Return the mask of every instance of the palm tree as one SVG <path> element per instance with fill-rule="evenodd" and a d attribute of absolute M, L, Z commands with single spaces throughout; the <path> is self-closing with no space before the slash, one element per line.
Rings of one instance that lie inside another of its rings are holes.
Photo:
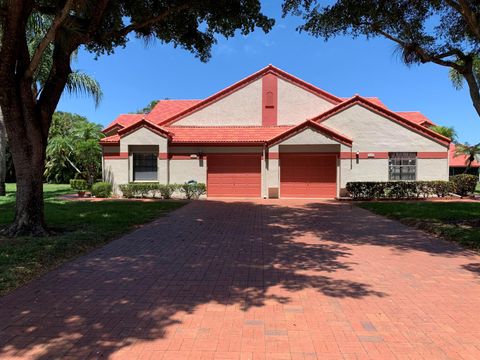
<path fill-rule="evenodd" d="M 98 81 L 86 74 L 78 71 L 74 71 L 69 75 L 66 86 L 66 90 L 70 93 L 75 94 L 82 94 L 92 96 L 97 107 L 103 95 Z M 35 74 L 36 83 L 34 83 L 34 93 L 38 96 L 41 92 L 46 81 L 50 73 L 50 69 L 52 64 L 53 52 L 53 45 L 51 44 L 45 51 L 37 71 Z M 30 53 L 33 54 L 39 43 L 42 39 L 46 29 L 50 27 L 50 19 L 44 18 L 32 19 L 27 26 L 29 27 L 29 40 L 28 45 Z M 4 196 L 5 192 L 6 160 L 6 152 L 7 144 L 6 133 L 0 108 L 0 196 Z"/>
<path fill-rule="evenodd" d="M 451 139 L 455 144 L 457 140 L 457 135 L 456 130 L 452 127 L 442 126 L 438 125 L 434 125 L 429 128 L 439 134 Z"/>
<path fill-rule="evenodd" d="M 458 144 L 456 145 L 455 154 L 456 156 L 460 155 L 466 157 L 466 168 L 464 173 L 467 173 L 471 166 L 473 162 L 479 159 L 480 159 L 480 143 L 479 143 L 475 145 L 471 145 L 468 143 L 464 143 L 466 144 Z"/>

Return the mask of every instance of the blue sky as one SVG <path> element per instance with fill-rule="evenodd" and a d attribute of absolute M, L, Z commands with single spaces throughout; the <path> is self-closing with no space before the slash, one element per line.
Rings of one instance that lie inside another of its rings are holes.
<path fill-rule="evenodd" d="M 302 21 L 292 16 L 282 20 L 279 2 L 269 2 L 264 11 L 267 15 L 276 18 L 277 22 L 273 30 L 267 34 L 257 31 L 247 36 L 238 36 L 228 40 L 221 38 L 213 49 L 211 61 L 203 64 L 189 52 L 156 42 L 147 46 L 143 41 L 131 40 L 125 49 L 119 48 L 112 56 L 103 56 L 96 60 L 92 54 L 81 51 L 73 67 L 94 76 L 101 84 L 104 94 L 103 102 L 96 109 L 92 99 L 64 94 L 57 109 L 85 115 L 89 120 L 105 125 L 112 121 L 118 114 L 132 112 L 143 107 L 154 99 L 202 99 L 270 64 L 274 65 L 337 96 L 346 97 L 356 94 L 379 97 L 390 109 L 397 111 L 420 111 L 440 125 L 455 126 L 461 142 L 480 143 L 480 119 L 473 108 L 466 88 L 458 91 L 453 88 L 448 78 L 448 70 L 437 65 L 426 65 L 406 67 L 395 53 L 395 46 L 390 42 L 380 39 L 370 40 L 341 37 L 325 42 L 294 30 Z"/>

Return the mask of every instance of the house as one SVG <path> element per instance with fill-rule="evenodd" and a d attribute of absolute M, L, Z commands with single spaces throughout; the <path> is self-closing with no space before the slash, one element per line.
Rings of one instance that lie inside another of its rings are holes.
<path fill-rule="evenodd" d="M 273 66 L 269 66 L 203 100 L 161 100 L 149 114 L 121 115 L 104 130 L 106 136 L 101 142 L 103 149 L 103 175 L 105 180 L 112 182 L 117 192 L 119 184 L 136 182 L 184 183 L 191 180 L 207 183 L 207 197 L 287 198 L 332 198 L 345 194 L 346 184 L 351 181 L 424 180 L 447 180 L 449 175 L 448 154 L 451 140 L 429 129 L 432 122 L 419 112 L 395 112 L 389 109 L 377 98 L 368 98 L 357 95 L 350 98 L 338 97 Z"/>
<path fill-rule="evenodd" d="M 480 162 L 474 160 L 467 171 L 467 155 L 456 154 L 456 147 L 454 143 L 451 142 L 449 152 L 449 162 L 450 176 L 466 173 L 478 176 L 480 175 Z"/>

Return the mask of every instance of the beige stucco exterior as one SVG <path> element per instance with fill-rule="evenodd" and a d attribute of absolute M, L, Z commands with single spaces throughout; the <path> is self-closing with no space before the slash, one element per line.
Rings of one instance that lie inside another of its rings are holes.
<path fill-rule="evenodd" d="M 278 78 L 278 125 L 296 125 L 303 122 L 308 119 L 318 115 L 334 106 L 331 102 L 288 81 Z"/>
<path fill-rule="evenodd" d="M 353 139 L 353 151 L 370 152 L 439 152 L 446 151 L 446 147 L 433 140 L 406 127 L 390 120 L 362 106 L 357 104 L 327 119 L 323 124 Z"/>
<path fill-rule="evenodd" d="M 259 79 L 234 92 L 228 96 L 212 103 L 208 106 L 193 113 L 177 121 L 175 125 L 215 126 L 248 125 L 262 125 L 262 80 Z"/>

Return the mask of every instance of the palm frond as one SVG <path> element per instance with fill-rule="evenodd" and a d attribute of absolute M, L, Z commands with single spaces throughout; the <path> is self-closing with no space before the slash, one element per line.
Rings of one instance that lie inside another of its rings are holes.
<path fill-rule="evenodd" d="M 102 90 L 98 81 L 87 74 L 79 71 L 74 71 L 69 75 L 66 86 L 66 90 L 72 94 L 81 95 L 85 95 L 93 97 L 96 106 L 98 106 L 103 96 Z"/>

